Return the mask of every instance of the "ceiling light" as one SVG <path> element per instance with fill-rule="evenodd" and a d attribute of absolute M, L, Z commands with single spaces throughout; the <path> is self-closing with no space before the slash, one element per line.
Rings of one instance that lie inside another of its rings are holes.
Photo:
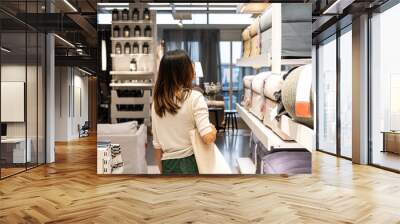
<path fill-rule="evenodd" d="M 170 5 L 170 3 L 146 3 L 150 6 L 166 6 Z"/>
<path fill-rule="evenodd" d="M 53 35 L 58 38 L 58 39 L 62 41 L 71 47 L 75 48 L 75 45 L 65 39 L 60 36 L 56 34 Z"/>
<path fill-rule="evenodd" d="M 12 51 L 4 47 L 1 47 L 1 49 L 0 47 L 1 51 L 3 51 L 7 53 L 10 53 Z"/>
<path fill-rule="evenodd" d="M 354 0 L 337 0 L 325 10 L 322 14 L 326 15 L 327 14 L 342 14 L 344 9 L 354 2 Z"/>
<path fill-rule="evenodd" d="M 78 12 L 78 11 L 68 0 L 64 0 L 64 4 L 65 2 L 73 11 Z"/>
<path fill-rule="evenodd" d="M 78 71 L 79 70 L 84 73 L 90 76 L 93 74 L 85 70 L 78 67 Z"/>

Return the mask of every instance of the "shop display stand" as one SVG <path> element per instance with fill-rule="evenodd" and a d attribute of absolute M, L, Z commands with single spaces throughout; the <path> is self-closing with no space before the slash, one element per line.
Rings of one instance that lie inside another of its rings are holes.
<path fill-rule="evenodd" d="M 113 18 L 111 31 L 112 35 L 111 40 L 112 52 L 110 56 L 112 60 L 112 70 L 110 73 L 112 80 L 110 84 L 111 90 L 111 123 L 117 123 L 121 120 L 143 120 L 145 124 L 150 125 L 150 107 L 152 99 L 152 91 L 157 69 L 156 62 L 156 44 L 157 36 L 156 15 L 156 11 L 150 11 L 150 20 L 144 19 L 144 10 L 149 8 L 148 4 L 137 1 L 129 4 L 129 10 L 128 19 L 123 20 L 121 10 L 119 10 L 118 19 Z M 140 97 L 122 97 L 117 94 L 118 90 L 136 90 L 141 92 Z M 127 111 L 118 110 L 120 105 L 132 105 L 130 106 L 142 105 L 141 110 Z M 151 36 L 145 36 L 145 27 L 151 27 Z M 139 18 L 134 20 L 133 13 L 134 8 L 139 11 Z M 124 28 L 128 26 L 130 31 L 129 36 L 124 36 Z M 136 60 L 136 69 L 132 69 L 131 63 L 132 59 Z M 118 26 L 120 30 L 119 36 L 115 36 L 114 30 Z M 135 27 L 140 27 L 140 35 L 135 35 Z M 125 46 L 127 42 L 130 46 L 130 51 L 125 53 Z M 138 46 L 138 51 L 133 52 L 133 46 L 135 42 Z M 143 47 L 146 42 L 148 46 L 148 52 L 145 52 Z M 117 52 L 116 47 L 118 43 L 121 48 L 121 52 Z"/>
<path fill-rule="evenodd" d="M 312 63 L 311 57 L 303 58 L 305 57 L 286 57 L 282 56 L 282 7 L 281 3 L 276 3 L 274 4 L 270 4 L 265 13 L 270 14 L 272 19 L 271 29 L 272 33 L 271 40 L 271 50 L 267 53 L 261 53 L 257 55 L 253 55 L 248 57 L 242 57 L 236 61 L 236 66 L 243 67 L 250 67 L 257 68 L 266 67 L 270 67 L 272 72 L 276 74 L 281 74 L 281 65 L 303 65 Z M 259 43 L 261 46 L 261 37 L 260 30 L 258 30 Z"/>
<path fill-rule="evenodd" d="M 279 126 L 282 132 L 288 135 L 294 141 L 285 141 L 280 137 L 270 128 L 265 125 L 262 120 L 260 120 L 246 109 L 239 104 L 235 105 L 240 116 L 260 142 L 267 150 L 272 151 L 276 149 L 283 149 L 287 151 L 293 150 L 306 149 L 311 152 L 315 149 L 315 131 L 304 125 L 296 122 L 286 116 L 282 116 Z M 267 8 L 265 13 L 271 18 L 271 46 L 267 52 L 260 52 L 260 54 L 243 57 L 237 60 L 236 64 L 237 66 L 258 68 L 267 67 L 271 68 L 271 72 L 275 74 L 282 74 L 282 65 L 304 65 L 312 63 L 311 58 L 304 57 L 290 56 L 282 57 L 282 6 L 279 2 L 275 4 L 272 4 Z M 239 170 L 241 174 L 256 174 L 256 166 L 251 158 L 243 157 L 237 159 Z M 260 27 L 257 36 L 261 38 L 260 31 Z M 261 47 L 261 44 L 261 39 L 258 39 Z"/>

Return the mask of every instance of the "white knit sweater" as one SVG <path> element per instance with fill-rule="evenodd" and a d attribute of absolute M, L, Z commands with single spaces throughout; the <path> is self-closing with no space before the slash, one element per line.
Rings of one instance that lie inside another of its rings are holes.
<path fill-rule="evenodd" d="M 199 91 L 192 90 L 185 101 L 182 103 L 181 107 L 175 115 L 167 113 L 162 117 L 160 117 L 155 113 L 154 106 L 152 108 L 152 122 L 153 144 L 154 148 L 162 149 L 163 153 L 162 160 L 177 159 L 187 157 L 193 155 L 193 149 L 191 143 L 189 132 L 190 131 L 196 128 L 202 137 L 212 131 L 212 126 L 209 119 L 208 107 L 203 95 Z"/>

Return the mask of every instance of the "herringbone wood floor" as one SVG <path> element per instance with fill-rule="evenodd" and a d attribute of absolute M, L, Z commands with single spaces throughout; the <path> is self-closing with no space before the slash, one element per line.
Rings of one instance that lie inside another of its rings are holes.
<path fill-rule="evenodd" d="M 313 175 L 287 176 L 186 177 L 96 176 L 96 151 L 94 138 L 88 138 L 81 141 L 68 144 L 57 144 L 57 160 L 55 164 L 40 167 L 10 178 L 0 181 L 0 223 L 178 223 L 374 223 L 400 223 L 400 175 L 381 170 L 373 167 L 353 165 L 348 161 L 317 152 L 313 156 Z"/>

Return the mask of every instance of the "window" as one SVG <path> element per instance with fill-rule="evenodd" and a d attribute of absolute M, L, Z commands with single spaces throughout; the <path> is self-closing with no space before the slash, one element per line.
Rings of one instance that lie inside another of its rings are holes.
<path fill-rule="evenodd" d="M 370 106 L 371 110 L 370 114 L 371 142 L 371 161 L 373 164 L 397 170 L 400 170 L 400 132 L 400 102 L 398 98 L 400 94 L 400 72 L 398 56 L 400 49 L 400 45 L 398 41 L 400 37 L 400 33 L 395 28 L 400 20 L 400 3 L 379 14 L 375 14 L 371 19 L 372 39 L 371 48 L 371 67 L 372 67 L 370 83 L 371 89 Z"/>
<path fill-rule="evenodd" d="M 340 146 L 340 155 L 349 158 L 353 157 L 352 156 L 352 37 L 351 26 L 343 31 L 340 37 Z"/>
<path fill-rule="evenodd" d="M 336 138 L 337 134 L 336 121 L 336 82 L 337 82 L 336 78 L 337 74 L 336 69 L 336 36 L 333 36 L 323 43 L 319 45 L 318 52 L 318 108 L 319 106 L 318 115 L 319 119 L 318 126 L 318 149 L 328 152 L 336 154 Z"/>
<path fill-rule="evenodd" d="M 240 102 L 240 98 L 242 94 L 243 89 L 242 81 L 243 73 L 242 68 L 235 66 L 236 61 L 241 57 L 242 47 L 242 42 L 238 41 L 220 41 L 220 77 L 222 89 L 223 97 L 224 95 L 225 107 L 227 109 L 236 109 L 236 103 Z"/>

